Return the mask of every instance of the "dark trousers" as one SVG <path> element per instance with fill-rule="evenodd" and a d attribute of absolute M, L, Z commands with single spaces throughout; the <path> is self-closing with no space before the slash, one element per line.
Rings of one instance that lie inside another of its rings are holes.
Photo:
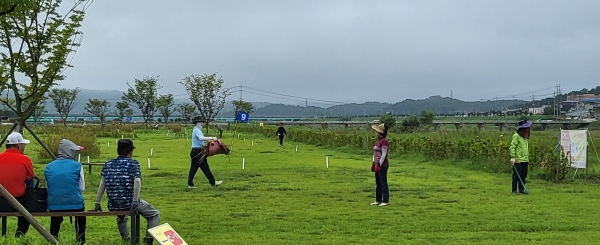
<path fill-rule="evenodd" d="M 76 239 L 78 243 L 83 244 L 86 240 L 85 236 L 86 226 L 86 217 L 75 217 L 75 223 Z M 50 222 L 50 234 L 58 239 L 59 233 L 63 220 L 64 220 L 62 216 L 52 216 Z M 53 210 L 49 212 L 80 212 L 84 211 L 83 207 L 82 209 L 70 210 Z"/>
<path fill-rule="evenodd" d="M 16 237 L 20 237 L 25 235 L 28 231 L 30 224 L 24 217 L 17 217 L 18 221 L 17 226 L 17 230 L 15 234 Z M 17 210 L 9 204 L 7 200 L 3 197 L 0 197 L 0 212 L 17 212 Z M 18 202 L 22 205 L 26 204 L 25 203 L 25 196 L 16 198 Z"/>
<path fill-rule="evenodd" d="M 389 191 L 387 179 L 387 172 L 389 167 L 381 167 L 379 173 L 375 173 L 376 191 L 376 201 L 379 202 L 388 203 L 389 201 Z"/>
<path fill-rule="evenodd" d="M 278 136 L 279 138 L 279 143 L 281 147 L 283 145 L 284 135 L 280 135 Z"/>
<path fill-rule="evenodd" d="M 198 168 L 200 168 L 211 185 L 215 185 L 215 179 L 211 172 L 206 158 L 202 161 L 200 161 L 201 155 L 200 156 L 201 150 L 201 148 L 192 148 L 190 155 L 191 160 L 191 164 L 188 177 L 188 186 L 194 186 L 193 180 L 198 170 Z"/>
<path fill-rule="evenodd" d="M 525 190 L 524 184 L 526 184 L 526 180 L 528 172 L 528 163 L 515 163 L 513 168 L 512 181 L 512 192 L 524 192 Z M 522 184 L 520 180 L 519 179 L 519 175 L 523 182 Z"/>

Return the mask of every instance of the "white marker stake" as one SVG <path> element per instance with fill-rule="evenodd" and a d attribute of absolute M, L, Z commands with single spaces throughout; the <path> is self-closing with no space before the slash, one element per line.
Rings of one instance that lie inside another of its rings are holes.
<path fill-rule="evenodd" d="M 118 139 L 115 139 L 115 143 L 118 144 Z"/>
<path fill-rule="evenodd" d="M 328 157 L 328 156 L 326 156 L 326 168 L 328 168 L 328 162 L 329 164 Z"/>
<path fill-rule="evenodd" d="M 242 161 L 242 169 L 245 169 L 245 158 L 243 158 Z"/>
<path fill-rule="evenodd" d="M 253 147 L 254 145 L 253 140 L 252 139 L 251 144 Z"/>
<path fill-rule="evenodd" d="M 90 163 L 90 158 L 91 157 L 87 156 L 87 163 Z"/>
<path fill-rule="evenodd" d="M 107 142 L 107 147 L 110 147 L 110 142 Z"/>
<path fill-rule="evenodd" d="M 150 170 L 151 167 L 150 158 L 147 159 L 148 163 L 148 167 Z"/>
<path fill-rule="evenodd" d="M 296 145 L 296 152 L 298 152 L 298 145 Z"/>
<path fill-rule="evenodd" d="M 125 139 L 124 138 L 123 134 L 121 139 Z"/>
<path fill-rule="evenodd" d="M 151 148 L 150 154 L 152 157 L 153 153 L 153 148 Z"/>
<path fill-rule="evenodd" d="M 167 133 L 166 136 L 169 136 L 169 133 Z"/>
<path fill-rule="evenodd" d="M 246 141 L 246 138 L 244 136 L 243 140 Z"/>
<path fill-rule="evenodd" d="M 81 156 L 79 153 L 78 158 L 78 162 L 81 162 L 81 158 L 80 160 Z"/>

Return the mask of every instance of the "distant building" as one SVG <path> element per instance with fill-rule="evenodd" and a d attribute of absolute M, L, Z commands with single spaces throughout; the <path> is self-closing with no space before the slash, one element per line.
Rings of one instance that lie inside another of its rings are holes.
<path fill-rule="evenodd" d="M 540 107 L 533 107 L 528 109 L 528 112 L 532 114 L 539 115 L 543 114 L 544 113 L 544 109 L 551 106 L 547 105 L 543 105 Z"/>
<path fill-rule="evenodd" d="M 590 94 L 582 94 L 578 95 L 567 95 L 567 100 L 574 101 L 580 101 L 586 99 L 599 99 L 600 101 L 600 95 Z"/>

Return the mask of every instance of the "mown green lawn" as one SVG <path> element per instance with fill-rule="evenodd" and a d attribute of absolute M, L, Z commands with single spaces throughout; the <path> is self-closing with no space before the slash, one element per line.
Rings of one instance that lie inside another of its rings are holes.
<path fill-rule="evenodd" d="M 140 161 L 143 176 L 141 197 L 161 210 L 161 223 L 169 223 L 190 244 L 513 244 L 526 243 L 549 244 L 598 244 L 600 239 L 600 211 L 597 204 L 600 200 L 600 192 L 596 185 L 574 184 L 557 185 L 535 180 L 528 185 L 529 195 L 512 196 L 510 190 L 510 176 L 468 171 L 454 166 L 449 162 L 427 162 L 418 157 L 392 155 L 389 176 L 391 192 L 391 207 L 373 207 L 368 204 L 374 200 L 374 179 L 370 170 L 371 156 L 348 154 L 301 144 L 295 153 L 295 143 L 289 143 L 279 149 L 276 137 L 266 139 L 259 136 L 246 135 L 246 142 L 236 137 L 231 158 L 221 155 L 208 159 L 217 180 L 224 180 L 223 186 L 210 187 L 200 171 L 196 177 L 197 189 L 188 189 L 186 182 L 189 160 L 190 142 L 180 138 L 167 138 L 158 134 L 147 134 L 134 141 L 137 147 L 134 157 Z M 87 236 L 89 244 L 121 244 L 114 217 L 90 217 L 88 221 Z M 0 244 L 47 244 L 32 227 L 24 240 L 16 241 L 12 236 L 16 227 L 16 218 L 9 218 L 9 238 L 0 239 Z M 101 168 L 95 167 L 91 175 L 86 175 L 86 208 L 92 210 Z M 103 160 L 115 156 L 115 139 L 101 139 Z M 62 228 L 62 244 L 74 244 L 74 227 L 66 220 Z M 49 218 L 38 218 L 45 227 L 49 228 Z M 44 165 L 35 165 L 38 175 L 42 175 Z M 232 138 L 230 134 L 224 139 L 229 145 Z M 329 156 L 329 169 L 325 164 L 325 156 Z M 147 165 L 147 157 L 151 158 L 151 170 Z M 242 158 L 245 158 L 245 169 L 242 171 Z M 112 142 L 110 148 L 105 145 L 108 140 Z M 154 155 L 150 156 L 150 148 L 154 148 Z M 104 196 L 104 208 L 107 200 Z"/>

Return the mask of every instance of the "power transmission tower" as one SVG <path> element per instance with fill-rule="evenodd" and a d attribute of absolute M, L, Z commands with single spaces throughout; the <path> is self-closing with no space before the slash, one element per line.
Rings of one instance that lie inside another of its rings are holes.
<path fill-rule="evenodd" d="M 243 100 L 243 85 L 244 84 L 240 83 L 240 101 Z"/>

